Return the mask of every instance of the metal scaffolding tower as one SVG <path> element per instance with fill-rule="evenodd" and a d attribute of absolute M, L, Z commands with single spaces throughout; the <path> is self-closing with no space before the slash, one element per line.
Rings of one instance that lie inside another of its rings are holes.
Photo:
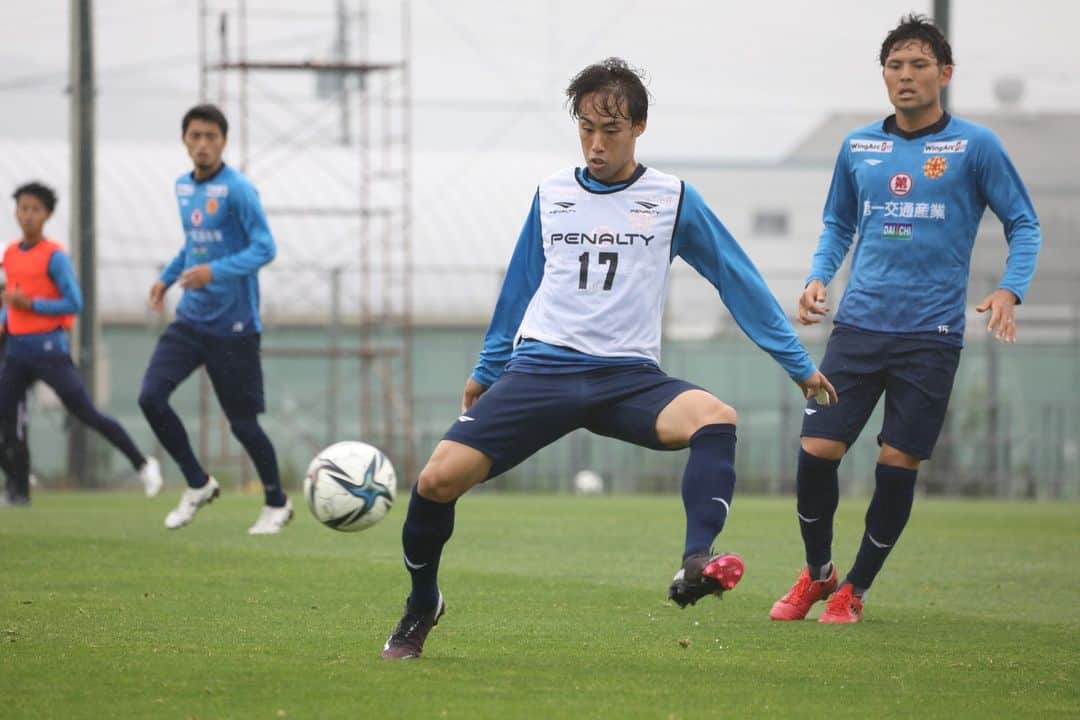
<path fill-rule="evenodd" d="M 360 439 L 383 448 L 406 479 L 416 476 L 413 419 L 411 186 L 410 15 L 409 0 L 326 0 L 333 4 L 322 13 L 310 9 L 260 9 L 244 0 L 199 0 L 200 93 L 204 100 L 220 105 L 230 117 L 230 145 L 239 148 L 232 160 L 259 185 L 284 155 L 333 151 L 335 161 L 349 155 L 348 170 L 296 181 L 334 184 L 331 203 L 269 202 L 264 206 L 272 227 L 291 218 L 341 235 L 349 260 L 337 265 L 319 264 L 323 259 L 315 256 L 289 265 L 290 273 L 305 274 L 329 298 L 328 307 L 317 320 L 328 330 L 323 347 L 287 347 L 270 336 L 262 354 L 269 358 L 320 358 L 326 361 L 325 393 L 313 398 L 326 422 L 321 437 L 307 433 L 306 440 L 316 446 L 344 439 Z M 209 402 L 204 401 L 201 444 L 204 457 L 228 459 L 226 431 L 216 452 L 211 446 Z M 297 43 L 330 42 L 323 59 L 297 59 Z M 356 391 L 355 403 L 345 395 Z"/>

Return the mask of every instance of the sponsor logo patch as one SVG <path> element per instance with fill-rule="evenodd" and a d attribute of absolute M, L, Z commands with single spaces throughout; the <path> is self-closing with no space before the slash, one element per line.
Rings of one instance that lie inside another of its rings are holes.
<path fill-rule="evenodd" d="M 203 221 L 203 216 L 202 212 L 199 208 L 195 208 L 192 212 L 190 216 L 190 221 L 193 227 L 200 227 Z"/>
<path fill-rule="evenodd" d="M 218 198 L 228 197 L 228 185 L 220 184 L 212 184 L 206 186 L 205 193 L 207 197 Z"/>
<path fill-rule="evenodd" d="M 968 140 L 964 139 L 962 140 L 940 142 L 925 142 L 923 150 L 924 154 L 964 153 L 968 144 Z"/>
<path fill-rule="evenodd" d="M 853 139 L 849 141 L 849 152 L 870 152 L 891 153 L 893 148 L 893 142 L 885 140 L 861 139 Z"/>
<path fill-rule="evenodd" d="M 947 162 L 945 158 L 941 156 L 932 156 L 926 160 L 923 166 L 923 171 L 925 176 L 932 179 L 939 178 L 944 175 L 947 169 Z"/>
<path fill-rule="evenodd" d="M 912 177 L 907 173 L 896 173 L 889 179 L 889 188 L 893 195 L 901 197 L 908 195 L 912 191 L 913 185 Z"/>
<path fill-rule="evenodd" d="M 180 197 L 190 196 L 194 194 L 194 186 L 189 184 L 178 184 L 176 187 L 176 195 Z"/>
<path fill-rule="evenodd" d="M 883 224 L 883 237 L 898 239 L 910 239 L 912 236 L 912 223 L 894 223 L 888 222 Z"/>
<path fill-rule="evenodd" d="M 629 210 L 631 215 L 638 215 L 657 216 L 660 214 L 662 205 L 660 202 L 656 202 L 641 200 L 639 200 L 634 203 L 639 207 L 634 207 Z"/>

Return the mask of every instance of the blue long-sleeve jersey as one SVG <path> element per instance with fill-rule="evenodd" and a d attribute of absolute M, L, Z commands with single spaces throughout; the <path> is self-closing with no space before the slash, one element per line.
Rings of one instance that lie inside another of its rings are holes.
<path fill-rule="evenodd" d="M 77 315 L 83 307 L 83 297 L 70 260 L 66 253 L 57 251 L 50 256 L 47 271 L 51 279 L 61 294 L 60 298 L 51 299 L 43 298 L 35 298 L 32 302 L 32 310 L 43 315 Z M 68 333 L 65 329 L 59 328 L 48 332 L 17 335 L 10 335 L 5 345 L 5 352 L 8 356 L 25 358 L 49 354 L 68 354 L 70 350 Z M 0 313 L 0 324 L 5 323 L 7 309 L 5 306 Z"/>
<path fill-rule="evenodd" d="M 683 182 L 683 192 L 671 244 L 671 257 L 680 256 L 717 288 L 723 301 L 746 334 L 781 365 L 793 379 L 806 379 L 815 372 L 815 366 L 803 347 L 779 305 L 750 259 L 693 187 Z M 489 387 L 505 369 L 551 373 L 572 372 L 599 367 L 653 362 L 638 356 L 600 357 L 526 338 L 515 346 L 516 337 L 527 308 L 544 277 L 545 259 L 539 202 L 536 195 L 517 241 L 472 379 Z M 613 192 L 627 184 L 604 185 L 579 168 L 576 172 L 578 182 L 594 191 Z"/>
<path fill-rule="evenodd" d="M 259 310 L 258 270 L 273 260 L 277 250 L 254 185 L 241 173 L 224 164 L 213 176 L 198 182 L 190 172 L 181 176 L 174 185 L 185 236 L 184 246 L 158 278 L 168 286 L 175 282 L 184 270 L 208 262 L 213 276 L 212 282 L 202 288 L 185 290 L 176 310 L 178 320 L 206 333 L 219 336 L 258 333 L 262 328 Z"/>
<path fill-rule="evenodd" d="M 1021 302 L 1032 279 L 1041 242 L 1039 222 L 1025 187 L 998 138 L 990 129 L 945 114 L 938 123 L 914 134 L 898 130 L 894 117 L 850 132 L 840 149 L 824 210 L 824 226 L 807 281 L 817 278 L 828 285 L 841 265 L 857 232 L 859 238 L 853 255 L 850 277 L 835 317 L 836 322 L 878 332 L 922 334 L 956 345 L 962 345 L 970 261 L 979 222 L 988 205 L 1003 224 L 1010 252 L 1000 287 L 1012 291 Z"/>

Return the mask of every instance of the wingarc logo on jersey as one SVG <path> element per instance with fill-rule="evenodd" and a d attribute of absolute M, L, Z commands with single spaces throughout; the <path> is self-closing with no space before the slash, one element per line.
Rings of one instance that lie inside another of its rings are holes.
<path fill-rule="evenodd" d="M 893 148 L 893 142 L 884 140 L 858 139 L 853 139 L 849 141 L 849 151 L 854 153 L 857 152 L 870 152 L 891 153 Z"/>
<path fill-rule="evenodd" d="M 923 150 L 924 155 L 925 154 L 965 153 L 968 141 L 965 139 L 960 140 L 939 142 L 925 142 Z"/>

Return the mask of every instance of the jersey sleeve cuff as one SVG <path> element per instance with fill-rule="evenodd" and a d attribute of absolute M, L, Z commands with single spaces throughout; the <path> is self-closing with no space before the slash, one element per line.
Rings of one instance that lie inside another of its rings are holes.
<path fill-rule="evenodd" d="M 471 374 L 471 379 L 485 387 L 490 387 L 498 379 L 499 373 L 481 366 L 477 366 Z"/>
<path fill-rule="evenodd" d="M 788 372 L 791 379 L 797 382 L 808 380 L 817 370 L 817 369 L 813 362 L 807 357 L 804 362 L 800 364 L 794 372 Z"/>
<path fill-rule="evenodd" d="M 1024 300 L 1024 296 L 1023 293 L 1014 287 L 1007 285 L 1001 285 L 998 289 L 1002 290 L 1006 290 L 1012 293 L 1017 299 L 1016 305 L 1022 304 Z"/>

